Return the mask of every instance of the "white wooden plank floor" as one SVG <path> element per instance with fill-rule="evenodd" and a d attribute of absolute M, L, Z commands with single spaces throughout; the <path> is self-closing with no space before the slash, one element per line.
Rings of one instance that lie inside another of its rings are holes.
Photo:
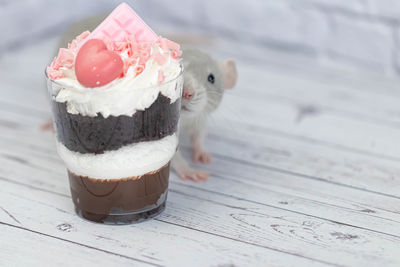
<path fill-rule="evenodd" d="M 84 221 L 74 214 L 65 168 L 56 154 L 53 134 L 39 130 L 40 125 L 50 118 L 48 102 L 43 79 L 44 67 L 49 59 L 49 51 L 54 51 L 56 39 L 51 38 L 38 43 L 3 53 L 0 60 L 0 266 L 97 266 L 101 263 L 107 266 L 334 266 L 400 266 L 400 144 L 399 140 L 400 132 L 400 81 L 373 75 L 329 69 L 319 69 L 304 65 L 299 61 L 290 63 L 271 58 L 262 65 L 253 64 L 245 58 L 239 60 L 239 85 L 232 91 L 227 93 L 221 108 L 210 122 L 210 134 L 206 144 L 213 157 L 213 164 L 201 167 L 211 172 L 212 178 L 206 183 L 185 183 L 172 174 L 166 211 L 155 219 L 144 223 L 126 226 L 105 226 Z M 214 51 L 220 55 L 230 54 L 227 48 Z M 185 155 L 189 156 L 187 146 L 183 145 Z"/>

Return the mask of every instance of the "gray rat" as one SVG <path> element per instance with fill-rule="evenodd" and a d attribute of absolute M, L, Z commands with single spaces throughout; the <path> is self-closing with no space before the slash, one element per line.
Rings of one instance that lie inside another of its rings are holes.
<path fill-rule="evenodd" d="M 179 129 L 179 135 L 188 135 L 191 140 L 191 146 L 194 162 L 210 163 L 211 159 L 210 155 L 204 148 L 204 140 L 206 136 L 206 127 L 207 119 L 211 113 L 217 109 L 221 102 L 225 90 L 233 88 L 237 80 L 237 71 L 235 62 L 232 60 L 227 60 L 218 62 L 205 53 L 197 49 L 183 49 L 184 80 L 180 122 Z M 208 179 L 208 173 L 204 171 L 191 168 L 178 150 L 171 162 L 172 169 L 178 174 L 181 179 L 197 181 Z"/>

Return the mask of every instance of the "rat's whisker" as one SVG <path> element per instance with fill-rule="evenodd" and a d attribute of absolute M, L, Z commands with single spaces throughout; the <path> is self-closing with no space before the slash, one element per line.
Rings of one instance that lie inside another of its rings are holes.
<path fill-rule="evenodd" d="M 223 96 L 223 93 L 215 92 L 209 91 L 211 92 L 209 92 L 206 94 L 218 96 Z"/>
<path fill-rule="evenodd" d="M 207 93 L 221 94 L 221 95 L 224 93 L 217 91 L 207 91 Z"/>
<path fill-rule="evenodd" d="M 223 90 L 222 92 L 218 91 L 214 91 L 216 90 L 212 91 L 207 91 L 207 93 L 214 93 L 223 94 Z"/>

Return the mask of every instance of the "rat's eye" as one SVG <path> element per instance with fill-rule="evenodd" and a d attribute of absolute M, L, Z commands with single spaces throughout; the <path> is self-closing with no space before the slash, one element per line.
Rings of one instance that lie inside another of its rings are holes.
<path fill-rule="evenodd" d="M 215 81 L 215 78 L 213 74 L 212 73 L 208 75 L 208 82 L 212 83 L 213 85 Z"/>

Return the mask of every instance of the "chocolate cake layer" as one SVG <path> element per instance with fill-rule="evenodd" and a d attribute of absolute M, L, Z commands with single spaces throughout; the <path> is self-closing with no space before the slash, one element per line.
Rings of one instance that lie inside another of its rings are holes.
<path fill-rule="evenodd" d="M 169 98 L 164 96 L 160 93 L 154 103 L 148 108 L 143 111 L 138 111 L 131 116 L 111 116 L 104 118 L 100 113 L 94 117 L 71 114 L 67 112 L 66 103 L 60 103 L 53 100 L 53 111 L 58 139 L 70 150 L 82 153 L 102 153 L 108 150 L 115 150 L 125 145 L 143 141 L 157 140 L 176 132 L 179 117 L 180 103 L 179 99 L 172 103 Z"/>
<path fill-rule="evenodd" d="M 168 185 L 169 173 L 169 163 L 158 170 L 139 177 L 133 177 L 120 179 L 104 180 L 90 178 L 77 175 L 68 171 L 72 197 L 75 206 L 80 215 L 89 220 L 99 222 L 104 222 L 109 216 L 122 216 L 125 214 L 133 214 L 140 211 L 149 209 L 149 210 L 158 208 L 161 205 L 160 200 L 164 202 L 166 197 Z"/>

